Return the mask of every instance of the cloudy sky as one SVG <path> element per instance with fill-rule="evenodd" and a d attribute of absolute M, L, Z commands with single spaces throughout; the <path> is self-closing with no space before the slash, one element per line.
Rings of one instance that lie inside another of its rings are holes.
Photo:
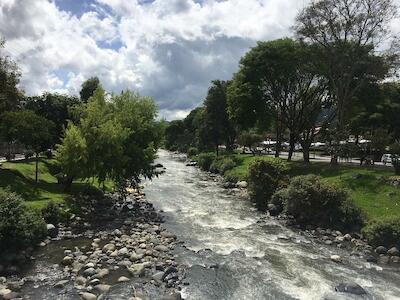
<path fill-rule="evenodd" d="M 268 40 L 291 35 L 291 27 L 298 11 L 307 4 L 307 0 L 105 0 L 0 0 L 0 33 L 6 40 L 5 52 L 19 64 L 22 72 L 21 88 L 29 95 L 50 91 L 77 94 L 83 81 L 92 76 L 98 76 L 106 90 L 117 92 L 129 88 L 154 98 L 160 109 L 160 115 L 169 119 L 182 118 L 193 108 L 202 102 L 206 94 L 210 81 L 214 79 L 229 79 L 237 68 L 240 57 L 259 40 Z M 397 21 L 394 27 L 400 28 Z"/>

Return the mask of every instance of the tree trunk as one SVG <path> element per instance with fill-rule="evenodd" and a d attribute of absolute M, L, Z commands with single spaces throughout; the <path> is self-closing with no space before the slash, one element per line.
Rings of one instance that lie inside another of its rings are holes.
<path fill-rule="evenodd" d="M 35 162 L 36 160 L 35 167 L 35 182 L 38 183 L 38 154 L 37 151 L 35 155 L 36 157 Z"/>
<path fill-rule="evenodd" d="M 218 158 L 219 155 L 219 147 L 217 143 L 216 148 L 216 154 Z"/>
<path fill-rule="evenodd" d="M 276 132 L 276 136 L 275 153 L 275 157 L 278 158 L 280 156 L 281 144 L 280 140 L 281 136 L 280 129 L 280 125 L 277 124 L 276 127 L 277 125 Z"/>
<path fill-rule="evenodd" d="M 289 148 L 288 159 L 286 160 L 291 161 L 292 159 L 292 158 L 295 148 L 295 141 L 294 137 L 292 133 L 290 133 L 289 144 Z"/>
<path fill-rule="evenodd" d="M 72 177 L 67 177 L 65 181 L 64 191 L 66 192 L 70 192 L 71 190 L 73 179 Z"/>
<path fill-rule="evenodd" d="M 310 147 L 309 143 L 305 143 L 302 145 L 303 151 L 303 159 L 305 163 L 310 163 Z"/>

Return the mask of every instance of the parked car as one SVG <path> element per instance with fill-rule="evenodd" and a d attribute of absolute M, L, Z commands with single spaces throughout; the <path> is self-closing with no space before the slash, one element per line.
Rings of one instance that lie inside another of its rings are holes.
<path fill-rule="evenodd" d="M 381 160 L 382 163 L 386 165 L 388 163 L 392 163 L 393 155 L 391 154 L 383 154 Z"/>

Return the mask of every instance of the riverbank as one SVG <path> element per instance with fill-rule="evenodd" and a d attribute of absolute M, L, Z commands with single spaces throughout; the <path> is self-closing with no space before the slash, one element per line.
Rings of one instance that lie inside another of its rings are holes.
<path fill-rule="evenodd" d="M 174 248 L 178 242 L 175 236 L 161 228 L 162 218 L 146 199 L 144 193 L 133 193 L 125 201 L 116 198 L 91 224 L 78 217 L 70 227 L 61 227 L 57 235 L 41 243 L 42 248 L 34 252 L 28 267 L 22 269 L 18 276 L 1 277 L 0 282 L 0 298 L 7 299 L 13 299 L 18 297 L 34 299 L 51 299 L 80 297 L 85 300 L 100 299 L 161 299 L 180 299 L 179 291 L 184 283 L 184 267 L 175 263 Z"/>
<path fill-rule="evenodd" d="M 308 165 L 296 162 L 289 162 L 287 176 L 291 177 L 308 174 L 318 174 L 326 182 L 348 188 L 351 200 L 364 212 L 363 216 L 367 217 L 364 221 L 367 225 L 372 224 L 377 219 L 384 219 L 389 216 L 397 216 L 400 212 L 399 203 L 393 197 L 399 195 L 398 187 L 390 184 L 384 179 L 389 177 L 388 169 L 359 167 L 347 165 L 335 167 L 320 163 Z M 378 244 L 372 247 L 366 237 L 358 231 L 341 232 L 332 228 L 322 228 L 315 226 L 297 225 L 294 219 L 284 214 L 280 215 L 281 211 L 273 204 L 268 204 L 268 211 L 271 217 L 276 218 L 292 228 L 299 230 L 299 234 L 312 238 L 321 243 L 332 247 L 345 249 L 351 252 L 353 256 L 357 256 L 369 262 L 389 265 L 400 266 L 400 254 L 398 248 L 393 245 L 385 245 L 393 241 L 386 241 L 386 235 L 376 236 Z M 211 154 L 200 154 L 192 161 L 186 162 L 187 167 L 199 164 L 201 168 L 222 175 L 225 180 L 224 188 L 247 191 L 247 178 L 250 164 L 259 159 L 269 160 L 269 157 L 260 157 L 241 155 L 223 155 L 217 158 Z M 340 263 L 341 258 L 333 254 L 332 259 Z M 392 234 L 389 230 L 396 230 L 388 227 L 387 235 Z M 380 197 L 379 202 L 375 201 L 376 197 Z"/>

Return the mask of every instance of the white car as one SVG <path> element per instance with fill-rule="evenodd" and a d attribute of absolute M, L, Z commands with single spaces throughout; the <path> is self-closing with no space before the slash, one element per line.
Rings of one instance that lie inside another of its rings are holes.
<path fill-rule="evenodd" d="M 381 157 L 381 162 L 386 165 L 388 163 L 392 163 L 393 155 L 391 154 L 383 154 L 382 159 Z"/>

